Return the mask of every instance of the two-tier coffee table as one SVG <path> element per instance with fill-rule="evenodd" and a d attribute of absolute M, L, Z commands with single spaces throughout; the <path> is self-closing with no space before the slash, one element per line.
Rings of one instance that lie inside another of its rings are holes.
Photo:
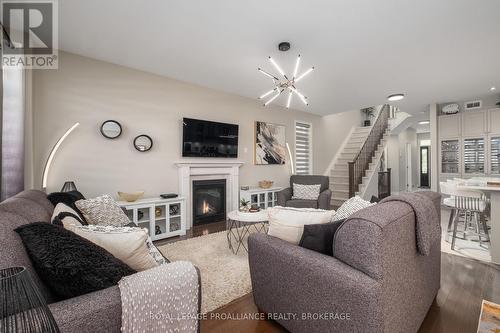
<path fill-rule="evenodd" d="M 256 232 L 267 233 L 268 225 L 268 210 L 263 210 L 253 213 L 241 212 L 237 210 L 228 213 L 227 220 L 227 234 L 228 244 L 233 253 L 237 254 L 241 246 L 248 252 L 248 237 L 251 233 Z"/>

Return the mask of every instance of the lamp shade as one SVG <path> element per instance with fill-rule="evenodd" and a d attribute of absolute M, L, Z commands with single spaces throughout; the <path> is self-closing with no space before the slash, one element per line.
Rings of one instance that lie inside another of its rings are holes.
<path fill-rule="evenodd" d="M 74 182 L 72 181 L 66 181 L 63 186 L 61 190 L 61 192 L 64 192 L 77 191 L 77 188 Z"/>
<path fill-rule="evenodd" d="M 25 267 L 13 267 L 0 270 L 0 332 L 31 333 L 58 333 L 59 329 L 43 297 L 35 285 L 31 277 Z"/>

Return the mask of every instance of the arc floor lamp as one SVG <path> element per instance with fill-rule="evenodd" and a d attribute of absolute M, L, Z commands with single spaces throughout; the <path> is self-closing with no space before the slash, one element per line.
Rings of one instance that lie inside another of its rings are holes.
<path fill-rule="evenodd" d="M 59 148 L 64 141 L 79 125 L 78 121 L 66 131 L 59 139 L 56 143 L 51 150 L 44 167 L 42 179 L 42 188 L 45 192 L 47 185 L 48 175 L 55 155 L 57 152 Z"/>

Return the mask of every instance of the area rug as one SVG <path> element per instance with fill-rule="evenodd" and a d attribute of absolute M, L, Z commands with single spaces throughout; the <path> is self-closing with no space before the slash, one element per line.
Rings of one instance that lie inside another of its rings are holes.
<path fill-rule="evenodd" d="M 483 300 L 481 312 L 477 332 L 480 333 L 496 333 L 500 332 L 500 305 L 489 301 Z"/>
<path fill-rule="evenodd" d="M 244 249 L 240 249 L 237 255 L 233 254 L 228 246 L 226 231 L 223 231 L 168 244 L 158 247 L 165 257 L 171 261 L 186 260 L 192 262 L 200 270 L 202 290 L 202 299 L 201 312 L 206 313 L 214 310 L 234 300 L 251 292 L 251 283 L 247 253 Z"/>

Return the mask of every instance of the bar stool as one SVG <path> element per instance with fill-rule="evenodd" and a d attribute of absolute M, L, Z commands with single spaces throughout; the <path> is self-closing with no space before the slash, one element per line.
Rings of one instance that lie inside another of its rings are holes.
<path fill-rule="evenodd" d="M 444 198 L 443 205 L 450 209 L 451 209 L 447 230 L 446 237 L 446 241 L 449 241 L 449 235 L 452 230 L 454 220 L 456 215 L 458 215 L 458 211 L 455 206 L 455 200 L 454 196 L 456 193 L 456 183 L 452 181 L 448 180 L 447 182 L 440 182 L 440 186 L 441 194 L 448 197 Z"/>
<path fill-rule="evenodd" d="M 453 231 L 451 249 L 455 249 L 455 242 L 457 235 L 458 224 L 460 223 L 460 216 L 463 216 L 465 225 L 464 232 L 464 240 L 471 225 L 473 230 L 472 233 L 478 237 L 481 246 L 483 246 L 483 237 L 485 238 L 484 242 L 489 242 L 489 234 L 484 213 L 487 206 L 487 202 L 482 192 L 467 190 L 459 190 L 457 187 L 458 183 L 454 182 L 441 182 L 441 193 L 451 196 L 443 200 L 444 205 L 451 207 L 452 211 L 448 225 L 447 235 L 446 237 L 448 242 L 450 230 L 453 224 Z M 485 235 L 481 234 L 481 226 Z"/>

